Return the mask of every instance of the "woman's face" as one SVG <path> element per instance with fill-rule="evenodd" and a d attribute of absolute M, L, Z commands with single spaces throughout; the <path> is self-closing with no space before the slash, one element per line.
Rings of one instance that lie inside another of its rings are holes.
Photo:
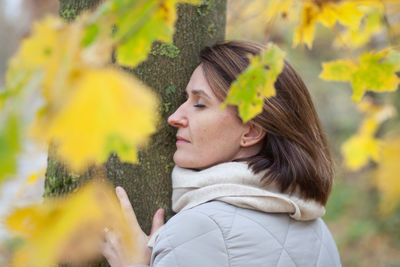
<path fill-rule="evenodd" d="M 228 107 L 223 110 L 220 109 L 221 103 L 214 94 L 204 76 L 201 65 L 196 68 L 191 77 L 186 89 L 187 99 L 168 119 L 168 123 L 177 128 L 177 149 L 174 155 L 174 162 L 179 166 L 184 168 L 201 169 L 212 166 L 219 163 L 231 161 L 239 157 L 241 148 L 240 141 L 246 127 L 236 116 L 232 107 Z"/>

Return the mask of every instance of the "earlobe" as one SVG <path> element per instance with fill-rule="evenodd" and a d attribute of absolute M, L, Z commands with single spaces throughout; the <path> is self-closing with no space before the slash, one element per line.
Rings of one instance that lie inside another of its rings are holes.
<path fill-rule="evenodd" d="M 245 133 L 242 136 L 240 144 L 243 147 L 249 147 L 254 145 L 262 141 L 266 135 L 266 131 L 259 126 L 252 123 L 250 124 L 249 124 L 247 129 Z"/>

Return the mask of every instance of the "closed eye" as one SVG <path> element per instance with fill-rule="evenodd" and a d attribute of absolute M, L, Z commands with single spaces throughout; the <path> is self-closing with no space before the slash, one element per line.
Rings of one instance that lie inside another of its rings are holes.
<path fill-rule="evenodd" d="M 203 104 L 197 104 L 195 105 L 194 106 L 194 107 L 201 108 L 207 107 Z"/>

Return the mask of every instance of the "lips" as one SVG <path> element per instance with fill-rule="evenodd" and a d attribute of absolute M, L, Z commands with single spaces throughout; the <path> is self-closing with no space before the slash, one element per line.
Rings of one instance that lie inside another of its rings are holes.
<path fill-rule="evenodd" d="M 190 143 L 188 140 L 182 137 L 177 135 L 176 137 L 177 139 L 177 143 Z"/>

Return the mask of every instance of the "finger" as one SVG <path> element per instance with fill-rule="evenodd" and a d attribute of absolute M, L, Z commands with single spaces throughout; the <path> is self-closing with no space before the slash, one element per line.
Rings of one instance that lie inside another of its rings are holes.
<path fill-rule="evenodd" d="M 130 224 L 134 224 L 139 227 L 140 227 L 137 220 L 135 213 L 131 204 L 129 200 L 128 196 L 126 192 L 122 187 L 118 186 L 116 188 L 116 193 L 119 199 L 122 210 L 126 218 Z"/>
<path fill-rule="evenodd" d="M 104 237 L 105 239 L 104 245 L 110 249 L 112 251 L 119 251 L 120 247 L 120 242 L 118 236 L 112 231 L 105 231 Z"/>
<path fill-rule="evenodd" d="M 118 251 L 116 251 L 115 247 L 114 247 L 112 242 L 110 242 L 110 237 L 107 232 L 106 234 L 105 241 L 102 248 L 101 253 L 107 260 L 111 267 L 112 266 L 119 266 L 117 265 L 118 259 Z"/>
<path fill-rule="evenodd" d="M 164 226 L 164 218 L 165 212 L 163 208 L 157 210 L 153 217 L 152 226 L 150 236 L 152 236 L 154 232 L 156 232 L 163 224 Z"/>

